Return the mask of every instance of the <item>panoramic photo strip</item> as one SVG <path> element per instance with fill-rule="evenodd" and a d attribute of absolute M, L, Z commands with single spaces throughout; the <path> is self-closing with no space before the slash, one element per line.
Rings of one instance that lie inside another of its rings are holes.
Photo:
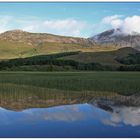
<path fill-rule="evenodd" d="M 140 2 L 0 2 L 0 138 L 140 138 Z"/>

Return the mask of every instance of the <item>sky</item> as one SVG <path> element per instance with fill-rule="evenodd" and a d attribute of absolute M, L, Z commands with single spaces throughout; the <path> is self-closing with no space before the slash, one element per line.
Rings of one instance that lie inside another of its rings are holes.
<path fill-rule="evenodd" d="M 128 33 L 130 34 L 134 32 L 140 32 L 140 3 L 122 3 L 124 2 L 118 3 L 105 2 L 100 3 L 90 2 L 86 3 L 58 2 L 45 2 L 41 3 L 37 2 L 15 2 L 11 3 L 5 2 L 0 2 L 0 33 L 9 30 L 19 29 L 24 30 L 30 32 L 34 32 L 49 33 L 68 36 L 83 37 L 87 38 L 97 34 L 106 30 L 114 28 L 114 29 L 119 28 L 121 29 L 123 33 Z"/>

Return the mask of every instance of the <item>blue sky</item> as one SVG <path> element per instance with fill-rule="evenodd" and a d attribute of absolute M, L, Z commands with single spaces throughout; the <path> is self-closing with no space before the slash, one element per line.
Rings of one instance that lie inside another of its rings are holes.
<path fill-rule="evenodd" d="M 7 30 L 20 29 L 32 32 L 45 32 L 62 35 L 73 36 L 88 37 L 106 30 L 112 28 L 116 28 L 121 27 L 125 33 L 131 26 L 135 27 L 128 32 L 136 31 L 140 32 L 138 25 L 140 21 L 140 3 L 73 3 L 67 2 L 51 3 L 14 3 L 0 3 L 0 32 L 3 32 Z M 124 26 L 127 26 L 127 28 L 124 29 Z"/>

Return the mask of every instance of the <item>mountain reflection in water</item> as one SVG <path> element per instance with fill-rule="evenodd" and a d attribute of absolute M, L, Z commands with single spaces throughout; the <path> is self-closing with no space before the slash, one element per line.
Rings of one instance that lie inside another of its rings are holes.
<path fill-rule="evenodd" d="M 35 92 L 34 94 L 30 93 L 20 94 L 22 93 L 0 93 L 0 118 L 0 137 L 140 137 L 140 96 L 136 95 L 129 96 L 125 96 L 114 93 L 104 92 L 96 92 L 90 91 L 80 92 L 76 92 L 53 90 L 46 90 L 46 93 L 42 92 Z"/>

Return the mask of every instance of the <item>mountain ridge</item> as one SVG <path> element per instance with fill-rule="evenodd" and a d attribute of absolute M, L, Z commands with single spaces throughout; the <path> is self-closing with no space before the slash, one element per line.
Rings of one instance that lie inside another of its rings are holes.
<path fill-rule="evenodd" d="M 125 47 L 130 47 L 136 49 L 140 49 L 139 45 L 140 43 L 140 36 L 137 34 L 135 34 L 134 38 L 131 42 L 130 40 L 131 36 L 127 36 L 121 35 L 121 33 L 119 29 L 118 28 L 117 33 L 118 34 L 114 35 L 114 28 L 113 30 L 109 30 L 90 38 L 70 37 L 66 36 L 62 36 L 45 33 L 32 33 L 17 29 L 15 30 L 11 30 L 0 34 L 0 60 L 19 58 L 24 58 L 32 56 L 41 55 L 52 54 L 56 53 L 71 52 L 79 51 L 86 52 L 91 52 L 110 51 L 117 50 L 117 49 Z M 136 38 L 137 47 L 136 44 L 134 45 L 135 41 L 135 37 L 139 39 L 137 40 Z"/>
<path fill-rule="evenodd" d="M 72 37 L 55 35 L 46 33 L 32 33 L 17 29 L 15 30 L 11 30 L 0 34 L 0 60 L 10 59 L 17 58 L 22 58 L 39 55 L 48 54 L 52 54 L 57 53 L 81 51 L 85 52 L 104 51 L 113 50 L 117 48 L 113 47 L 102 47 L 93 41 L 88 39 L 89 38 Z"/>
<path fill-rule="evenodd" d="M 127 34 L 122 32 L 121 29 L 110 29 L 112 30 L 108 30 L 98 34 L 89 38 L 89 40 L 93 41 L 100 45 L 105 46 L 109 46 L 111 45 L 117 47 L 130 47 L 140 50 L 140 34 L 135 32 L 134 32 L 131 34 Z"/>
<path fill-rule="evenodd" d="M 48 33 L 33 33 L 17 29 L 13 30 L 11 30 L 4 32 L 0 34 L 0 40 L 4 40 L 15 41 L 22 42 L 26 41 L 32 45 L 36 45 L 36 46 L 40 44 L 41 43 L 51 42 L 64 43 L 73 43 L 82 44 L 91 45 L 95 45 L 95 43 L 94 42 L 89 40 L 85 38 L 75 37 L 66 36 L 56 35 Z"/>

